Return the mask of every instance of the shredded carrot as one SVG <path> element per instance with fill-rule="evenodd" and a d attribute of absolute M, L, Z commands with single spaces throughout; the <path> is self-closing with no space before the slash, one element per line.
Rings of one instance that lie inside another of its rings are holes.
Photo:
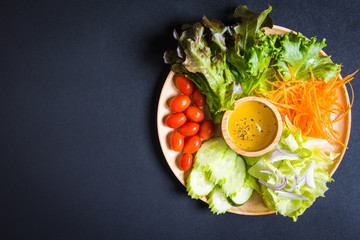
<path fill-rule="evenodd" d="M 265 96 L 277 107 L 283 117 L 287 116 L 292 124 L 301 130 L 304 136 L 308 136 L 325 139 L 332 144 L 338 143 L 346 148 L 344 143 L 338 138 L 339 132 L 334 129 L 333 124 L 343 119 L 350 111 L 353 105 L 354 99 L 354 92 L 350 83 L 352 95 L 351 105 L 345 106 L 339 103 L 338 89 L 343 87 L 352 80 L 354 75 L 357 71 L 349 75 L 344 78 L 340 78 L 340 74 L 326 82 L 322 79 L 315 79 L 312 71 L 310 68 L 310 79 L 306 81 L 301 81 L 296 79 L 290 66 L 289 67 L 292 80 L 288 81 L 280 73 L 274 82 L 268 81 L 272 88 L 270 91 L 266 92 L 262 95 L 255 91 L 258 96 Z M 335 113 L 337 118 L 333 119 Z"/>

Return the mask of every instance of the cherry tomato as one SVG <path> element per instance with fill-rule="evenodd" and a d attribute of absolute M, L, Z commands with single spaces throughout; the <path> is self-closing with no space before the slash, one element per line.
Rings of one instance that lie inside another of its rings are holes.
<path fill-rule="evenodd" d="M 196 122 L 200 122 L 204 119 L 204 115 L 203 111 L 199 108 L 195 106 L 190 106 L 185 110 L 186 117 L 192 121 Z"/>
<path fill-rule="evenodd" d="M 181 152 L 183 150 L 184 144 L 184 138 L 182 134 L 177 131 L 174 131 L 172 135 L 171 134 L 170 144 L 173 151 L 177 152 Z"/>
<path fill-rule="evenodd" d="M 171 128 L 177 128 L 181 126 L 185 123 L 187 119 L 184 113 L 174 113 L 170 115 L 169 115 L 166 120 L 166 125 Z"/>
<path fill-rule="evenodd" d="M 200 126 L 199 133 L 200 138 L 206 140 L 212 137 L 212 136 L 214 132 L 214 126 L 211 120 L 207 120 L 203 122 L 202 122 Z"/>
<path fill-rule="evenodd" d="M 182 170 L 185 171 L 189 170 L 191 167 L 193 163 L 193 158 L 192 154 L 188 153 L 184 153 L 181 158 L 179 162 L 179 164 Z"/>
<path fill-rule="evenodd" d="M 198 123 L 192 122 L 189 122 L 185 123 L 185 124 L 181 126 L 179 130 L 182 135 L 185 136 L 190 136 L 194 135 L 199 131 L 200 125 Z"/>
<path fill-rule="evenodd" d="M 170 103 L 170 107 L 172 111 L 177 112 L 181 112 L 185 111 L 190 104 L 190 98 L 188 96 L 184 95 L 180 95 L 173 98 Z"/>
<path fill-rule="evenodd" d="M 201 138 L 199 136 L 195 135 L 194 135 L 185 140 L 184 147 L 183 151 L 184 150 L 187 153 L 194 153 L 200 148 L 201 144 Z"/>
<path fill-rule="evenodd" d="M 176 85 L 179 90 L 185 95 L 191 95 L 193 91 L 194 87 L 194 85 L 191 80 L 187 79 L 185 76 L 181 75 L 180 75 L 176 77 Z"/>
<path fill-rule="evenodd" d="M 196 106 L 200 107 L 205 105 L 206 101 L 206 99 L 205 95 L 201 93 L 199 89 L 196 89 L 193 93 L 193 100 Z"/>

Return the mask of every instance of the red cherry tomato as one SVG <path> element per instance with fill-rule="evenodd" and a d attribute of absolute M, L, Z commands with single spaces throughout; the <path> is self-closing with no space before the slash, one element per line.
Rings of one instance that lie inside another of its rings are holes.
<path fill-rule="evenodd" d="M 206 102 L 206 98 L 204 94 L 201 93 L 199 89 L 196 89 L 193 93 L 193 100 L 196 106 L 200 107 L 204 106 Z"/>
<path fill-rule="evenodd" d="M 214 132 L 214 126 L 211 120 L 207 120 L 203 122 L 202 122 L 200 126 L 199 133 L 200 138 L 206 140 L 212 137 L 212 136 Z"/>
<path fill-rule="evenodd" d="M 184 150 L 187 153 L 194 153 L 200 148 L 201 144 L 201 138 L 199 136 L 195 135 L 194 135 L 185 140 L 184 147 L 183 151 Z"/>
<path fill-rule="evenodd" d="M 169 115 L 166 120 L 166 125 L 171 128 L 177 128 L 181 126 L 185 123 L 187 119 L 184 113 L 174 113 L 170 115 Z"/>
<path fill-rule="evenodd" d="M 189 122 L 185 123 L 185 124 L 181 126 L 179 130 L 182 135 L 185 136 L 190 136 L 194 135 L 199 131 L 200 125 L 198 123 L 192 122 Z"/>
<path fill-rule="evenodd" d="M 179 90 L 185 95 L 191 95 L 193 91 L 194 87 L 194 85 L 192 81 L 188 79 L 184 76 L 182 75 L 180 75 L 176 77 L 176 85 Z"/>
<path fill-rule="evenodd" d="M 177 152 L 181 152 L 183 150 L 184 144 L 184 138 L 182 134 L 177 131 L 174 131 L 172 135 L 171 134 L 170 144 L 173 151 Z"/>
<path fill-rule="evenodd" d="M 177 112 L 181 112 L 185 111 L 190 104 L 190 98 L 188 96 L 184 95 L 180 95 L 173 98 L 170 103 L 170 107 L 172 111 Z"/>
<path fill-rule="evenodd" d="M 200 122 L 204 119 L 204 115 L 203 111 L 199 108 L 195 106 L 190 106 L 185 110 L 186 117 L 192 121 L 196 122 Z"/>
<path fill-rule="evenodd" d="M 179 164 L 182 170 L 185 171 L 189 170 L 191 167 L 193 163 L 193 158 L 192 154 L 188 153 L 184 153 L 181 158 L 179 162 Z"/>

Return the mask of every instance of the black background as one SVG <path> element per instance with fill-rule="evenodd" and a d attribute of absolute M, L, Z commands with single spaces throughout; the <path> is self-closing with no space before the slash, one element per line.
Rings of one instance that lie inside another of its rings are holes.
<path fill-rule="evenodd" d="M 275 24 L 298 31 L 309 37 L 326 38 L 328 46 L 324 49 L 335 62 L 343 65 L 342 74 L 347 75 L 360 68 L 360 1 L 284 1 L 176 1 L 164 0 L 134 1 L 0 1 L 0 239 L 251 239 L 355 239 L 360 237 L 359 199 L 360 195 L 359 130 L 359 102 L 356 98 L 352 113 L 352 129 L 349 146 L 341 165 L 333 176 L 336 181 L 328 184 L 330 190 L 302 215 L 296 223 L 280 215 L 246 216 L 232 214 L 212 215 L 205 203 L 191 199 L 168 167 L 159 144 L 156 127 L 156 108 L 161 89 L 170 67 L 163 63 L 162 56 L 166 49 L 175 45 L 171 30 L 186 22 L 198 21 L 205 14 L 210 18 L 225 19 L 238 5 L 245 4 L 252 10 L 258 12 L 266 9 L 269 2 L 273 7 L 271 14 Z M 356 97 L 360 88 L 358 73 L 353 83 Z"/>

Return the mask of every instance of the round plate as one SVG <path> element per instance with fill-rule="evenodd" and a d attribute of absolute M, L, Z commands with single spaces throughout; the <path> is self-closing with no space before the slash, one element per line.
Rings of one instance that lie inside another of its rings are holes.
<path fill-rule="evenodd" d="M 175 73 L 171 71 L 168 76 L 163 86 L 158 105 L 157 122 L 158 133 L 160 144 L 166 160 L 173 173 L 182 184 L 185 185 L 185 180 L 187 176 L 180 168 L 178 163 L 182 154 L 171 150 L 169 143 L 173 129 L 169 128 L 165 125 L 165 119 L 171 112 L 169 105 L 170 100 L 181 93 L 176 88 L 174 77 Z M 275 213 L 275 212 L 267 207 L 258 193 L 254 191 L 254 193 L 247 203 L 239 207 L 233 207 L 228 211 L 236 214 L 249 215 L 263 215 Z M 334 128 L 341 133 L 339 138 L 346 146 L 349 140 L 351 124 L 351 111 L 348 115 L 334 125 Z M 341 161 L 345 153 L 346 149 L 337 143 L 334 147 L 334 151 L 340 153 L 339 157 L 334 162 L 328 170 L 331 175 L 335 172 Z M 267 28 L 265 30 L 265 34 L 278 34 L 280 35 L 291 32 L 292 30 L 279 26 L 275 26 L 271 29 Z M 349 106 L 349 97 L 345 86 L 339 90 L 339 103 Z M 321 51 L 320 56 L 327 56 L 325 52 Z M 202 200 L 206 202 L 205 196 Z"/>

